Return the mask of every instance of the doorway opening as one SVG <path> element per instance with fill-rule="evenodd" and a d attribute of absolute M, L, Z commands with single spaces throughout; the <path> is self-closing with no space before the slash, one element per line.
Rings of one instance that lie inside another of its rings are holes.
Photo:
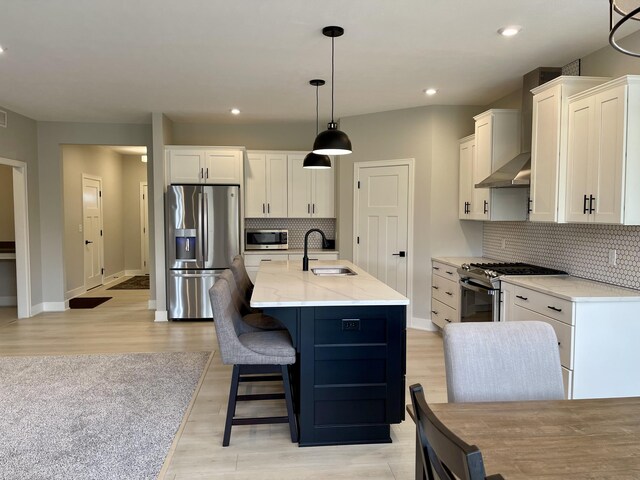
<path fill-rule="evenodd" d="M 65 301 L 80 296 L 93 296 L 100 292 L 105 296 L 107 290 L 135 276 L 148 275 L 148 257 L 149 245 L 147 177 L 147 148 L 143 146 L 62 145 L 63 181 L 64 237 Z M 136 298 L 148 305 L 149 290 L 144 288 L 144 283 L 137 282 L 142 285 L 134 296 L 134 288 L 113 290 L 117 295 L 113 298 L 127 298 L 129 302 Z M 109 301 L 95 308 L 109 308 L 119 302 Z"/>
<path fill-rule="evenodd" d="M 31 316 L 30 254 L 29 247 L 27 184 L 27 167 L 26 163 L 0 157 L 0 174 L 3 178 L 2 183 L 3 196 L 1 201 L 3 205 L 9 205 L 9 208 L 4 208 L 0 222 L 0 308 L 11 309 L 11 313 L 16 313 L 13 309 L 17 309 L 17 318 L 27 318 Z"/>

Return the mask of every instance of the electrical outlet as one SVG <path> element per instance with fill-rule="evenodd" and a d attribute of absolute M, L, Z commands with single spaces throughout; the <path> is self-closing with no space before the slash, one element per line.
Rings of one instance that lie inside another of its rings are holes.
<path fill-rule="evenodd" d="M 502 249 L 506 249 L 506 239 L 502 238 L 504 239 L 501 239 L 501 247 Z"/>
<path fill-rule="evenodd" d="M 342 319 L 342 330 L 345 331 L 359 331 L 360 329 L 360 319 Z"/>
<path fill-rule="evenodd" d="M 609 252 L 609 266 L 616 266 L 617 264 L 617 251 L 614 249 L 610 249 Z"/>

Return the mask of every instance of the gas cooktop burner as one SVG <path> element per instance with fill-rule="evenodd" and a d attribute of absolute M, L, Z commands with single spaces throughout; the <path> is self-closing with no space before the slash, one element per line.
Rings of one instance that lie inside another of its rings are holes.
<path fill-rule="evenodd" d="M 566 274 L 566 272 L 549 268 L 523 263 L 471 263 L 466 269 L 463 265 L 463 269 L 468 270 L 475 269 L 484 270 L 487 276 L 494 277 L 501 275 L 559 275 Z"/>

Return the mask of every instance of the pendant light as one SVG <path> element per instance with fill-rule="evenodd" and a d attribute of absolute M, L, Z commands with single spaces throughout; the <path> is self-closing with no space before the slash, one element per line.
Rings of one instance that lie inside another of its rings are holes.
<path fill-rule="evenodd" d="M 307 154 L 303 162 L 303 168 L 314 169 L 327 169 L 331 168 L 331 161 L 329 156 L 312 152 Z M 319 87 L 325 84 L 325 81 L 321 79 L 314 79 L 309 82 L 311 85 L 316 87 L 316 136 L 318 135 L 319 113 Z"/>
<path fill-rule="evenodd" d="M 344 28 L 337 26 L 326 26 L 322 31 L 324 35 L 332 38 L 332 52 L 331 71 L 332 81 L 331 88 L 332 92 L 331 97 L 331 121 L 328 125 L 328 129 L 320 133 L 315 139 L 312 153 L 328 155 L 343 155 L 352 153 L 352 148 L 350 138 L 343 132 L 338 129 L 334 119 L 334 42 L 335 38 L 344 35 Z"/>
<path fill-rule="evenodd" d="M 621 47 L 617 42 L 615 38 L 615 34 L 619 28 L 630 20 L 640 21 L 640 1 L 636 0 L 610 0 L 610 25 L 609 42 L 611 46 L 620 52 L 635 57 L 640 57 L 640 52 L 631 51 Z M 615 13 L 622 17 L 614 24 L 614 13 Z"/>

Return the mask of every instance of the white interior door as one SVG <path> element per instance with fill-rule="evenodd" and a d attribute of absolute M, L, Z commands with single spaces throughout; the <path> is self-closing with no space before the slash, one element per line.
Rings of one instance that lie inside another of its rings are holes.
<path fill-rule="evenodd" d="M 83 201 L 83 225 L 84 239 L 83 243 L 84 253 L 84 271 L 85 289 L 87 290 L 103 284 L 102 269 L 102 215 L 101 192 L 101 180 L 100 178 L 83 175 L 82 181 Z"/>
<path fill-rule="evenodd" d="M 409 221 L 410 183 L 409 165 L 369 166 L 360 166 L 356 163 L 355 230 L 354 260 L 357 265 L 405 296 L 408 290 L 408 267 Z"/>
<path fill-rule="evenodd" d="M 148 184 L 142 181 L 141 186 L 140 217 L 141 221 L 141 269 L 143 274 L 149 274 L 149 238 L 148 215 Z"/>

